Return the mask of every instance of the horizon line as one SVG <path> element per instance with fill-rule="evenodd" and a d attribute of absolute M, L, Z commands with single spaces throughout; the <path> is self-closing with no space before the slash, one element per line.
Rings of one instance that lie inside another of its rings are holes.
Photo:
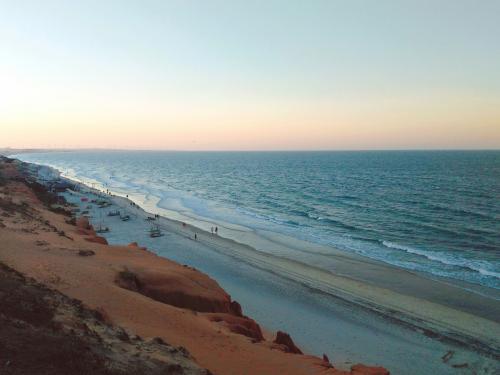
<path fill-rule="evenodd" d="M 343 149 L 175 149 L 143 148 L 117 148 L 95 147 L 87 147 L 65 148 L 60 147 L 48 148 L 41 147 L 31 148 L 0 147 L 0 153 L 3 151 L 19 151 L 20 153 L 37 152 L 61 152 L 84 151 L 109 151 L 152 152 L 348 152 L 401 151 L 440 151 L 444 152 L 449 151 L 500 151 L 500 148 L 391 148 Z"/>

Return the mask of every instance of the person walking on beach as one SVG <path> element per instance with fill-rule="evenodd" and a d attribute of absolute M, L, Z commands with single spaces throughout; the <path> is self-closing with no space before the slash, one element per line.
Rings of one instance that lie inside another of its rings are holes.
<path fill-rule="evenodd" d="M 215 233 L 217 236 L 218 232 L 218 228 L 216 225 L 215 229 Z"/>
<path fill-rule="evenodd" d="M 194 237 L 195 242 L 197 239 L 197 235 L 195 232 Z"/>

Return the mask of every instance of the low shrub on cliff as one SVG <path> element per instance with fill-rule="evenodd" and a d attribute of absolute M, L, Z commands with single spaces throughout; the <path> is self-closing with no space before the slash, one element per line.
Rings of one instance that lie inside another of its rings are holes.
<path fill-rule="evenodd" d="M 141 288 L 141 284 L 136 274 L 127 269 L 124 270 L 119 272 L 116 279 L 116 283 L 121 287 L 127 289 L 135 291 L 139 291 Z"/>
<path fill-rule="evenodd" d="M 0 209 L 6 213 L 11 214 L 13 214 L 17 212 L 25 215 L 29 213 L 29 207 L 27 203 L 23 202 L 19 204 L 14 202 L 11 198 L 1 198 L 0 196 Z"/>
<path fill-rule="evenodd" d="M 31 188 L 31 189 L 35 194 L 40 201 L 47 206 L 49 206 L 58 202 L 58 198 L 56 194 L 49 192 L 45 186 L 36 182 L 27 182 L 26 180 L 26 185 Z"/>
<path fill-rule="evenodd" d="M 71 217 L 72 213 L 68 210 L 66 208 L 55 205 L 50 205 L 49 210 L 55 213 L 65 215 L 63 216 Z"/>

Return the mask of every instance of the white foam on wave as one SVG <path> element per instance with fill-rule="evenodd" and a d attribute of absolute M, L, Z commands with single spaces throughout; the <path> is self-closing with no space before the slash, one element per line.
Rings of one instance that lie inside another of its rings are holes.
<path fill-rule="evenodd" d="M 402 250 L 406 252 L 424 257 L 432 261 L 447 265 L 456 266 L 470 269 L 483 275 L 500 279 L 500 273 L 489 269 L 492 265 L 488 262 L 475 260 L 465 259 L 460 257 L 447 255 L 433 251 L 424 250 L 418 249 L 408 246 L 398 244 L 388 241 L 382 241 L 382 244 L 387 247 L 398 250 Z"/>

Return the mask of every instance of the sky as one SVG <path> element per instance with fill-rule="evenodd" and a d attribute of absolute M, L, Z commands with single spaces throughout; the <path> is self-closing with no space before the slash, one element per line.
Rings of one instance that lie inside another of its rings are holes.
<path fill-rule="evenodd" d="M 366 1 L 296 1 L 292 0 L 242 1 L 145 1 L 46 1 L 0 0 L 0 147 L 29 148 L 103 148 L 193 150 L 331 150 L 362 149 L 500 149 L 500 0 Z"/>

